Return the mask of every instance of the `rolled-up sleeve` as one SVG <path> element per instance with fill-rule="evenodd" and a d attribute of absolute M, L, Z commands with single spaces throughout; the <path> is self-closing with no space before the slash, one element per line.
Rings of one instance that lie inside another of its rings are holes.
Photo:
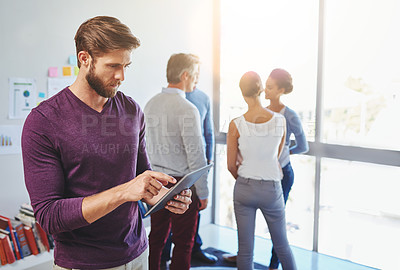
<path fill-rule="evenodd" d="M 21 140 L 25 182 L 36 218 L 45 231 L 52 234 L 73 230 L 90 224 L 84 218 L 82 212 L 82 203 L 83 197 L 69 198 L 64 198 L 65 179 L 61 162 L 60 155 L 56 147 L 57 143 L 53 136 L 55 133 L 50 122 L 40 112 L 33 110 L 28 117 L 25 122 L 22 134 L 22 142 Z"/>

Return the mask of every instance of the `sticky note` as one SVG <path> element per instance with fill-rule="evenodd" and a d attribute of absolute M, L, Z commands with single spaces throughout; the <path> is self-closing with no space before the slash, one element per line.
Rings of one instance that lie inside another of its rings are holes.
<path fill-rule="evenodd" d="M 77 56 L 75 55 L 70 55 L 69 58 L 69 64 L 72 66 L 77 66 Z"/>
<path fill-rule="evenodd" d="M 77 76 L 79 72 L 79 68 L 80 67 L 76 66 L 74 68 L 74 75 Z"/>
<path fill-rule="evenodd" d="M 39 98 L 45 98 L 45 93 L 41 92 L 38 93 Z"/>
<path fill-rule="evenodd" d="M 64 66 L 62 69 L 63 76 L 70 76 L 72 75 L 71 71 L 71 67 L 69 66 Z"/>
<path fill-rule="evenodd" d="M 58 68 L 56 67 L 49 67 L 48 72 L 48 76 L 51 77 L 58 77 Z"/>

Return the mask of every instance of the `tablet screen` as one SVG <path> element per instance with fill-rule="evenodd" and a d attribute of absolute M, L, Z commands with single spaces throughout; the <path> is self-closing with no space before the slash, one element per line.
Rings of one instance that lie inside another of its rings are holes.
<path fill-rule="evenodd" d="M 145 217 L 161 209 L 165 206 L 167 202 L 171 200 L 174 196 L 178 194 L 185 189 L 190 188 L 196 181 L 200 179 L 203 174 L 208 173 L 208 172 L 213 165 L 212 163 L 208 165 L 190 173 L 186 175 L 174 186 L 155 204 L 145 213 L 144 217 Z"/>

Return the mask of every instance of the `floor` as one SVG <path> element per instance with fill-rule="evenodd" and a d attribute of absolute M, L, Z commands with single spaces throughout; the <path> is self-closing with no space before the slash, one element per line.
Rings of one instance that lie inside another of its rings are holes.
<path fill-rule="evenodd" d="M 299 270 L 367 270 L 376 269 L 333 257 L 321 254 L 300 248 L 296 247 L 291 247 Z M 212 224 L 208 224 L 201 227 L 200 229 L 203 242 L 203 248 L 212 247 L 228 252 L 233 253 L 237 253 L 237 235 L 236 230 Z M 264 265 L 268 265 L 270 257 L 270 252 L 272 243 L 269 239 L 265 239 L 260 237 L 256 237 L 255 248 L 254 261 Z M 234 268 L 228 268 L 211 268 L 215 270 L 236 269 Z M 201 268 L 192 268 L 195 270 L 206 270 L 206 268 Z"/>

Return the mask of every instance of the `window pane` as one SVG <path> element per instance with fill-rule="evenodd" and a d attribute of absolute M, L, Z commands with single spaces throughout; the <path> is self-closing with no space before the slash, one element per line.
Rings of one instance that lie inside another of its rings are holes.
<path fill-rule="evenodd" d="M 327 0 L 326 5 L 323 80 L 324 101 L 323 130 L 323 141 L 330 143 L 400 150 L 400 127 L 398 119 L 400 112 L 400 38 L 398 34 L 400 22 L 400 6 L 397 0 L 367 1 L 363 0 Z"/>
<path fill-rule="evenodd" d="M 294 155 L 291 160 L 295 175 L 295 181 L 289 196 L 286 210 L 286 214 L 288 234 L 290 244 L 312 250 L 313 209 L 314 195 L 315 158 L 311 157 Z M 217 183 L 218 189 L 216 206 L 218 204 L 216 224 L 236 229 L 237 228 L 234 214 L 233 201 L 233 191 L 235 180 L 231 175 L 227 169 L 226 162 L 226 145 L 217 144 L 216 151 Z M 270 239 L 269 231 L 261 211 L 257 211 L 256 220 L 256 230 L 255 235 Z"/>
<path fill-rule="evenodd" d="M 398 255 L 400 239 L 400 199 L 398 192 L 400 185 L 400 168 L 356 162 L 327 159 L 322 159 L 321 166 L 321 200 L 319 242 L 319 252 L 381 269 L 400 269 L 400 260 Z"/>
<path fill-rule="evenodd" d="M 288 233 L 290 244 L 310 250 L 312 250 L 313 240 L 314 203 L 315 183 L 315 157 L 300 155 L 291 155 L 291 163 L 294 173 L 294 183 L 290 192 L 286 207 L 286 214 Z"/>
<path fill-rule="evenodd" d="M 308 139 L 314 140 L 315 129 L 314 125 L 315 119 L 316 68 L 317 63 L 318 1 L 309 0 L 305 1 L 277 1 L 255 0 L 244 1 L 234 0 L 221 0 L 221 66 L 220 105 L 220 131 L 225 132 L 227 131 L 230 120 L 244 113 L 247 107 L 243 100 L 238 84 L 241 76 L 247 71 L 252 70 L 258 72 L 265 84 L 268 75 L 275 68 L 284 68 L 293 76 L 294 91 L 281 99 L 284 103 L 299 113 Z M 261 96 L 265 106 L 268 105 L 263 94 Z"/>
<path fill-rule="evenodd" d="M 227 168 L 227 164 L 226 145 L 216 144 L 216 155 L 215 166 L 216 172 L 217 190 L 216 203 L 217 207 L 216 212 L 216 224 L 236 229 L 236 223 L 234 214 L 233 201 L 233 191 L 235 180 L 228 170 Z"/>

